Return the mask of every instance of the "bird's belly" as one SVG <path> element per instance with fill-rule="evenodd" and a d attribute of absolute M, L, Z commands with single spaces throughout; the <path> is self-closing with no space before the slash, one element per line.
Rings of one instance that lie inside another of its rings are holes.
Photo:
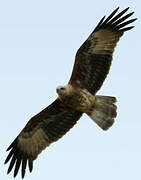
<path fill-rule="evenodd" d="M 79 101 L 79 105 L 78 103 L 77 109 L 83 112 L 87 113 L 91 107 L 93 104 L 94 106 L 95 100 L 95 96 L 94 96 L 86 90 L 82 90 L 80 94 Z"/>
<path fill-rule="evenodd" d="M 63 100 L 66 105 L 72 107 L 72 108 L 83 112 L 86 113 L 88 112 L 92 105 L 94 105 L 95 101 L 95 96 L 90 93 L 86 90 L 82 90 L 80 91 L 78 92 L 80 93 L 75 94 L 72 96 L 68 97 L 68 99 L 65 99 Z"/>

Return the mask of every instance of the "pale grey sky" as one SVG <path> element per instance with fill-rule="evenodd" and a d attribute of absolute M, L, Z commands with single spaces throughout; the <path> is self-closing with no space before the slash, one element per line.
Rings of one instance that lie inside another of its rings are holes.
<path fill-rule="evenodd" d="M 25 178 L 27 180 L 37 180 L 41 179 L 58 180 L 74 180 L 78 179 L 85 180 L 121 180 L 125 179 L 130 180 L 141 180 L 141 141 L 141 119 L 140 115 L 141 101 L 141 62 L 140 57 L 141 23 L 140 25 L 141 14 L 140 9 L 141 5 L 141 1 L 117 0 L 116 2 L 112 0 L 103 1 L 85 0 L 87 1 L 77 0 L 66 1 L 64 0 L 55 1 L 35 0 L 6 0 L 0 2 L 0 81 L 1 85 L 0 98 L 1 118 L 0 116 L 1 128 L 0 135 L 1 139 L 0 158 L 0 179 L 5 180 L 9 180 L 13 178 L 13 173 L 6 175 L 8 165 L 2 165 L 7 155 L 6 149 L 15 138 L 28 121 L 28 119 L 40 111 L 52 102 L 57 97 L 55 87 L 61 84 L 66 84 L 69 79 L 73 67 L 75 52 L 80 46 L 92 31 L 100 19 L 105 15 L 109 15 L 116 7 L 120 6 L 120 10 L 130 6 L 129 12 L 135 11 L 133 17 L 137 17 L 139 20 L 133 23 L 136 27 L 122 37 L 115 51 L 113 62 L 110 72 L 102 88 L 98 93 L 99 94 L 116 96 L 118 101 L 118 115 L 115 123 L 109 131 L 104 132 L 85 115 L 80 120 L 75 127 L 71 130 L 61 139 L 57 142 L 53 144 L 40 154 L 34 164 L 34 168 L 32 174 L 27 171 Z M 16 179 L 21 179 L 20 172 Z"/>

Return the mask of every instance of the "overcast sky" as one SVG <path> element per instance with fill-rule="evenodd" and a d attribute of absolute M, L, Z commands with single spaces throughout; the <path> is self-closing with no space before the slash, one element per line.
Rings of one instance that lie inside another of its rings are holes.
<path fill-rule="evenodd" d="M 101 1 L 89 0 L 75 0 L 67 1 L 63 0 L 55 1 L 39 0 L 41 1 L 31 0 L 6 0 L 0 2 L 0 82 L 1 86 L 0 91 L 0 104 L 1 114 L 0 118 L 1 126 L 0 135 L 1 139 L 0 156 L 0 180 L 9 180 L 13 179 L 13 174 L 6 175 L 8 165 L 2 165 L 7 155 L 6 149 L 19 133 L 30 118 L 51 103 L 57 96 L 55 89 L 60 84 L 64 85 L 68 82 L 73 66 L 76 51 L 92 31 L 100 19 L 105 15 L 109 15 L 116 7 L 120 6 L 120 10 L 130 6 L 129 12 L 135 11 L 133 17 L 137 17 L 139 20 L 133 23 L 136 27 L 122 37 L 115 51 L 112 66 L 109 74 L 103 86 L 97 94 L 116 96 L 118 101 L 118 115 L 115 123 L 109 131 L 103 132 L 88 116 L 84 115 L 73 129 L 68 132 L 64 137 L 57 142 L 53 144 L 40 154 L 34 164 L 34 168 L 32 174 L 27 171 L 25 178 L 27 180 L 37 180 L 41 179 L 52 180 L 74 180 L 78 179 L 83 180 L 125 180 L 141 179 L 141 114 L 141 60 L 140 55 L 141 48 L 140 44 L 141 38 L 141 14 L 140 9 L 141 5 L 141 1 L 117 0 L 116 3 L 112 0 Z M 16 179 L 21 179 L 20 172 Z"/>

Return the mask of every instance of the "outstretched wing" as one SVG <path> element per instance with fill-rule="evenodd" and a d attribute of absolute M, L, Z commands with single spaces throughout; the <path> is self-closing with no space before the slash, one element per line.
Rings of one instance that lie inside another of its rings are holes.
<path fill-rule="evenodd" d="M 73 110 L 63 105 L 63 103 L 58 99 L 38 114 L 30 119 L 30 120 L 25 127 L 18 136 L 8 148 L 6 151 L 11 150 L 5 161 L 6 164 L 10 160 L 10 164 L 7 173 L 9 173 L 15 165 L 14 173 L 14 177 L 16 176 L 19 170 L 20 166 L 21 166 L 22 179 L 23 178 L 24 178 L 27 162 L 31 173 L 33 166 L 33 160 L 37 159 L 38 154 L 53 142 L 58 140 L 60 138 L 71 128 L 72 128 L 79 118 L 81 117 L 82 113 L 78 111 Z"/>
<path fill-rule="evenodd" d="M 135 26 L 125 27 L 125 26 L 131 23 L 137 19 L 133 19 L 126 21 L 125 20 L 131 16 L 134 12 L 132 12 L 124 16 L 123 16 L 129 8 L 127 8 L 115 16 L 114 16 L 118 10 L 120 8 L 117 8 L 117 9 L 113 11 L 107 19 L 105 19 L 105 15 L 100 21 L 97 26 L 88 38 L 82 45 L 78 50 L 76 54 L 75 62 L 72 74 L 69 83 L 73 85 L 74 86 L 76 86 L 87 89 L 90 93 L 94 94 L 99 90 L 103 83 L 109 71 L 112 59 L 112 56 L 117 43 L 124 32 L 133 28 Z"/>

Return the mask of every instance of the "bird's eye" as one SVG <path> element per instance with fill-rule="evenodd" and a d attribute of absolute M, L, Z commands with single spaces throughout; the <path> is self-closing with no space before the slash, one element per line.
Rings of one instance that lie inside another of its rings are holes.
<path fill-rule="evenodd" d="M 61 87 L 60 90 L 65 90 L 65 88 Z"/>

